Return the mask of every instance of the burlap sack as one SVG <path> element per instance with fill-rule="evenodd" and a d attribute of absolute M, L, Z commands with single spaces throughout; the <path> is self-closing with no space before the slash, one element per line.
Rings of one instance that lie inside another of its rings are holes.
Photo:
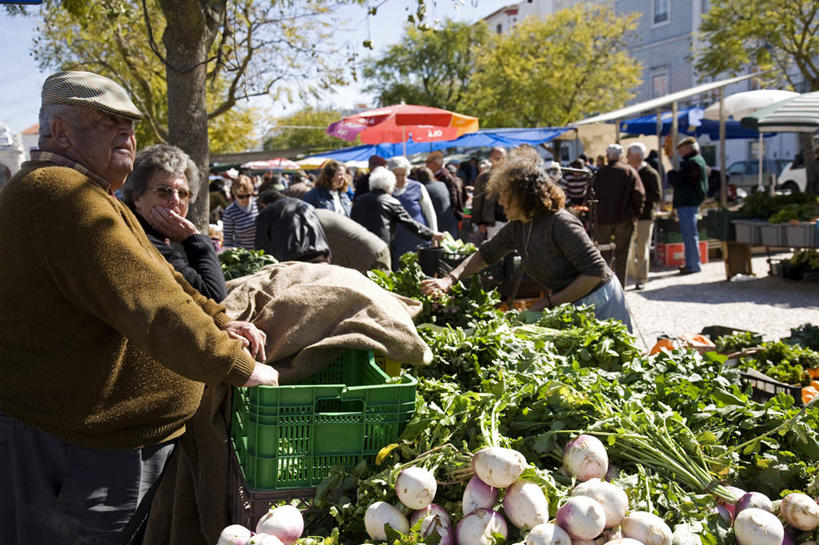
<path fill-rule="evenodd" d="M 250 321 L 267 334 L 267 361 L 279 371 L 281 384 L 292 383 L 311 375 L 331 362 L 346 348 L 369 350 L 405 364 L 425 364 L 431 361 L 431 351 L 419 337 L 411 319 L 423 309 L 421 303 L 386 291 L 357 271 L 332 265 L 295 262 L 287 262 L 264 267 L 255 274 L 228 282 L 228 297 L 223 301 L 228 313 L 236 319 Z"/>

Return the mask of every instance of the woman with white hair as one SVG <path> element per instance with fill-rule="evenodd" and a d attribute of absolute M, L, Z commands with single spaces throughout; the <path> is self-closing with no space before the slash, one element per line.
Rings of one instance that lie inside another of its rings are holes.
<path fill-rule="evenodd" d="M 387 167 L 395 175 L 396 181 L 395 189 L 392 194 L 398 200 L 413 219 L 434 231 L 438 231 L 437 219 L 432 201 L 424 185 L 417 181 L 409 179 L 410 164 L 406 157 L 398 156 L 389 159 Z M 425 241 L 399 223 L 396 227 L 392 249 L 392 268 L 396 269 L 399 263 L 399 259 L 404 253 L 412 252 Z"/>
<path fill-rule="evenodd" d="M 354 200 L 351 214 L 351 218 L 390 245 L 398 223 L 405 226 L 409 231 L 426 240 L 439 241 L 443 238 L 442 234 L 413 219 L 396 198 L 392 196 L 396 183 L 396 177 L 391 171 L 383 167 L 377 167 L 370 173 L 369 182 L 369 192 L 362 195 Z"/>

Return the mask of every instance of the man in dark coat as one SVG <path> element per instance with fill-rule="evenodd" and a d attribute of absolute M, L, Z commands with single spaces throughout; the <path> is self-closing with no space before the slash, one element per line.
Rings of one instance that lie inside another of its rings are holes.
<path fill-rule="evenodd" d="M 637 220 L 642 211 L 645 196 L 645 192 L 638 173 L 630 166 L 620 161 L 624 149 L 619 144 L 612 144 L 606 149 L 607 164 L 600 168 L 594 177 L 593 185 L 598 201 L 597 215 L 598 227 L 598 239 L 600 244 L 610 243 L 613 238 L 615 244 L 614 257 L 614 271 L 621 285 L 625 286 L 626 280 L 627 260 L 631 237 Z"/>
<path fill-rule="evenodd" d="M 254 247 L 274 256 L 278 261 L 330 262 L 330 249 L 320 222 L 313 206 L 299 199 L 288 197 L 276 191 L 268 190 L 259 195 L 259 204 L 264 206 L 255 220 L 255 238 Z"/>
<path fill-rule="evenodd" d="M 453 176 L 444 166 L 444 157 L 441 151 L 434 151 L 427 156 L 426 165 L 433 173 L 436 179 L 442 182 L 446 185 L 450 195 L 450 202 L 457 222 L 461 222 L 463 218 L 463 211 L 464 205 L 462 184 L 459 179 Z"/>
<path fill-rule="evenodd" d="M 629 268 L 635 283 L 635 289 L 641 290 L 648 277 L 650 245 L 654 223 L 654 211 L 662 197 L 659 174 L 654 168 L 645 161 L 646 153 L 646 146 L 640 142 L 635 142 L 628 147 L 627 154 L 627 163 L 637 171 L 645 191 L 645 200 L 642 212 L 639 216 L 633 239 L 633 252 L 629 260 Z"/>

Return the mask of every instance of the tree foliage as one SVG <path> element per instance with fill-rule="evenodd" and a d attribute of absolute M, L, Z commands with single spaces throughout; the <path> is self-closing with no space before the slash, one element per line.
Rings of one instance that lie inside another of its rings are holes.
<path fill-rule="evenodd" d="M 329 135 L 325 131 L 327 126 L 344 116 L 339 111 L 312 106 L 307 106 L 292 114 L 276 119 L 271 130 L 271 135 L 265 139 L 263 146 L 265 150 L 276 150 L 300 148 L 323 149 L 335 149 L 349 146 L 351 143 Z"/>
<path fill-rule="evenodd" d="M 490 33 L 484 21 L 473 25 L 465 22 L 446 21 L 440 30 L 422 29 L 410 23 L 404 26 L 405 35 L 401 42 L 388 48 L 381 57 L 366 59 L 362 73 L 369 84 L 365 90 L 376 94 L 378 103 L 382 105 L 396 104 L 402 101 L 407 103 L 433 106 L 456 111 L 463 110 L 471 76 L 474 72 L 478 53 L 490 41 Z"/>
<path fill-rule="evenodd" d="M 338 63 L 331 63 L 329 41 L 334 22 L 330 12 L 337 3 L 330 0 L 303 2 L 271 2 L 260 0 L 229 0 L 221 2 L 225 10 L 211 14 L 219 17 L 215 39 L 208 47 L 207 80 L 208 132 L 214 152 L 241 151 L 251 146 L 259 116 L 254 109 L 238 105 L 246 98 L 268 94 L 276 98 L 314 95 L 322 89 L 345 82 L 345 74 Z M 137 131 L 140 145 L 169 141 L 166 62 L 167 57 L 162 37 L 167 25 L 163 9 L 158 0 L 133 1 L 121 0 L 46 0 L 41 11 L 43 22 L 34 41 L 33 52 L 42 69 L 76 69 L 93 71 L 114 79 L 128 90 L 137 105 L 147 115 Z M 178 67 L 182 73 L 191 67 Z"/>
<path fill-rule="evenodd" d="M 737 74 L 750 67 L 762 70 L 777 69 L 770 79 L 789 84 L 794 88 L 801 78 L 810 90 L 819 90 L 819 66 L 816 61 L 819 57 L 819 4 L 814 0 L 712 0 L 709 12 L 704 15 L 700 30 L 705 44 L 696 58 L 696 69 L 702 73 L 714 76 L 725 73 Z"/>
<path fill-rule="evenodd" d="M 545 20 L 531 17 L 518 24 L 506 35 L 497 36 L 488 47 L 480 51 L 475 72 L 470 81 L 467 113 L 479 116 L 483 127 L 512 127 L 561 126 L 591 114 L 620 107 L 633 95 L 632 89 L 640 84 L 641 65 L 626 52 L 626 38 L 634 31 L 639 14 L 616 16 L 612 9 L 604 5 L 581 4 L 556 12 Z"/>

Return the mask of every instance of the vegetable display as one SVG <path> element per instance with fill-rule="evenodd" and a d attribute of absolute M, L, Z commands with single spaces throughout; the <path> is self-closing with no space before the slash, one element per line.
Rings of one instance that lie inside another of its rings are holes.
<path fill-rule="evenodd" d="M 801 545 L 819 539 L 809 502 L 819 494 L 819 403 L 796 408 L 793 398 L 781 393 L 762 403 L 752 400 L 752 391 L 741 384 L 739 369 L 686 349 L 662 350 L 654 355 L 641 354 L 634 339 L 618 321 L 597 321 L 589 309 L 563 305 L 544 313 L 533 323 L 525 323 L 520 314 L 495 311 L 496 293 L 483 291 L 478 283 L 458 284 L 445 298 L 435 300 L 421 296 L 418 283 L 424 276 L 410 258 L 399 272 L 372 276 L 381 286 L 425 303 L 418 332 L 434 352 L 432 365 L 407 370 L 419 379 L 415 411 L 396 444 L 386 445 L 368 467 L 334 468 L 316 492 L 315 505 L 329 510 L 337 524 L 330 535 L 299 540 L 305 545 L 330 545 L 386 542 L 390 545 L 490 544 L 629 545 L 753 545 L 764 536 Z M 430 502 L 419 515 L 410 504 L 421 496 Z M 745 490 L 776 500 L 766 512 L 764 499 Z M 801 494 L 798 500 L 783 501 L 790 494 Z"/>
<path fill-rule="evenodd" d="M 219 259 L 222 270 L 226 280 L 231 280 L 243 276 L 255 273 L 261 268 L 267 265 L 274 264 L 278 262 L 272 255 L 266 254 L 261 250 L 250 250 L 242 248 L 230 248 L 219 254 Z"/>

